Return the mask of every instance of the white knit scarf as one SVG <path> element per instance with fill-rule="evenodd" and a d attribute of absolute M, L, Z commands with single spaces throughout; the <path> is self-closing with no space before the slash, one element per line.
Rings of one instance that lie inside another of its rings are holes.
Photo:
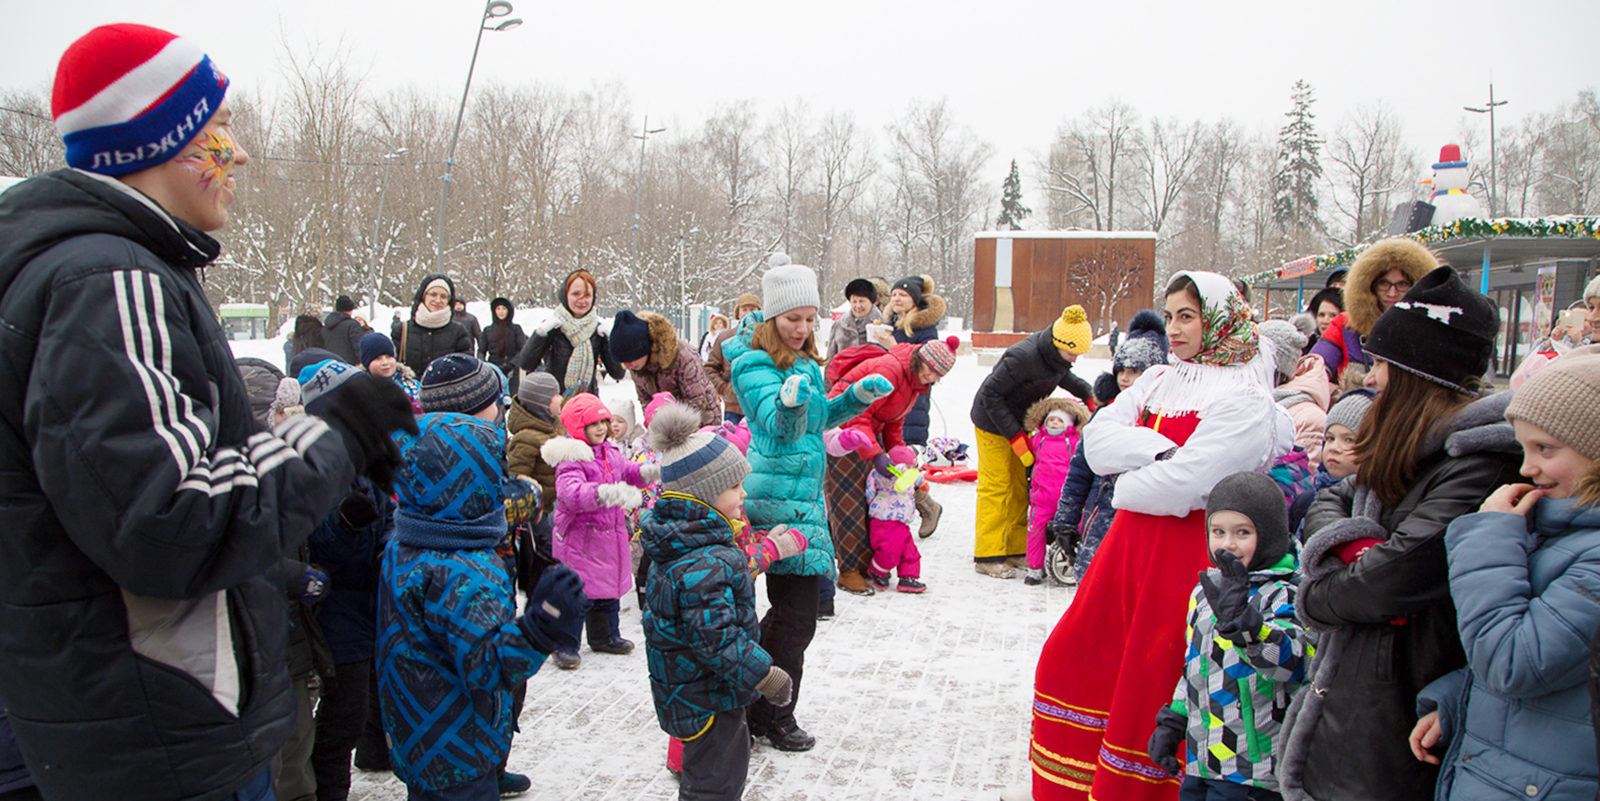
<path fill-rule="evenodd" d="M 560 329 L 574 349 L 566 367 L 564 382 L 567 395 L 580 391 L 593 380 L 596 365 L 592 339 L 600 320 L 592 307 L 583 317 L 575 317 L 563 304 L 555 309 Z"/>

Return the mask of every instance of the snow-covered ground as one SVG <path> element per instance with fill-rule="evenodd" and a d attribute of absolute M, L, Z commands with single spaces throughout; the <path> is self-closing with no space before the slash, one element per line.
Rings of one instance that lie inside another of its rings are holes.
<path fill-rule="evenodd" d="M 1002 786 L 1029 781 L 1027 754 L 1033 673 L 1039 648 L 1073 597 L 1069 587 L 1025 586 L 1020 577 L 1004 582 L 976 574 L 972 568 L 975 484 L 933 485 L 933 496 L 945 506 L 939 532 L 920 543 L 928 592 L 920 597 L 887 592 L 866 599 L 839 592 L 835 619 L 820 622 L 810 649 L 797 719 L 818 741 L 812 752 L 779 753 L 762 742 L 752 752 L 746 800 L 894 798 L 925 799 L 993 799 Z M 666 737 L 657 724 L 650 695 L 639 610 L 632 595 L 623 599 L 622 629 L 639 647 L 626 657 L 585 652 L 581 669 L 563 672 L 550 665 L 532 678 L 509 766 L 534 778 L 530 799 L 672 799 L 678 784 L 664 766 Z M 932 433 L 974 442 L 968 413 L 974 393 L 989 370 L 968 353 L 933 390 Z M 352 801 L 404 799 L 404 785 L 391 774 L 357 773 L 352 788 Z M 282 339 L 234 343 L 236 353 L 282 362 Z M 634 397 L 631 382 L 605 382 L 601 395 L 608 401 Z M 1110 363 L 1084 359 L 1076 372 L 1090 382 Z M 758 578 L 759 613 L 765 611 L 764 587 Z"/>

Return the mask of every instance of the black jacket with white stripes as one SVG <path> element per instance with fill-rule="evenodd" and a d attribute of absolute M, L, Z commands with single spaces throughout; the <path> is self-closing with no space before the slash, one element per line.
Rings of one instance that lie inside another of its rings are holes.
<path fill-rule="evenodd" d="M 218 243 L 121 182 L 65 168 L 31 179 L 0 194 L 0 697 L 35 781 L 51 799 L 217 799 L 262 771 L 293 728 L 294 707 L 284 661 L 285 618 L 282 588 L 268 578 L 282 556 L 296 548 L 351 484 L 355 473 L 341 438 L 315 417 L 298 417 L 269 432 L 256 434 L 247 395 L 196 272 L 218 255 Z"/>

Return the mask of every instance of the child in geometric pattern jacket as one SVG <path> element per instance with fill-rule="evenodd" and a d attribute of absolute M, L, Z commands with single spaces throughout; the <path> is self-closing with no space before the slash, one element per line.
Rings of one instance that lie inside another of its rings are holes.
<path fill-rule="evenodd" d="M 759 644 L 753 581 L 745 552 L 735 545 L 732 521 L 741 517 L 749 464 L 732 443 L 707 431 L 699 431 L 699 416 L 691 407 L 672 405 L 657 412 L 650 426 L 650 445 L 661 453 L 660 480 L 664 491 L 653 508 L 641 518 L 641 543 L 654 564 L 648 582 L 644 624 L 650 682 L 658 720 L 663 730 L 684 742 L 679 798 L 739 799 L 747 776 L 750 741 L 744 708 L 761 697 L 780 707 L 791 701 L 793 682 Z M 775 530 L 763 543 L 777 559 L 800 553 L 808 543 L 800 530 Z"/>
<path fill-rule="evenodd" d="M 1170 705 L 1159 710 L 1148 748 L 1152 762 L 1176 775 L 1185 773 L 1179 796 L 1182 801 L 1225 798 L 1278 799 L 1273 749 L 1293 692 L 1303 683 L 1313 648 L 1294 616 L 1295 558 L 1289 551 L 1286 503 L 1276 482 L 1262 474 L 1242 471 L 1223 479 L 1209 495 L 1207 506 L 1208 545 L 1216 568 L 1205 570 L 1190 598 L 1184 673 Z M 1178 762 L 1178 749 L 1187 740 L 1187 764 Z"/>

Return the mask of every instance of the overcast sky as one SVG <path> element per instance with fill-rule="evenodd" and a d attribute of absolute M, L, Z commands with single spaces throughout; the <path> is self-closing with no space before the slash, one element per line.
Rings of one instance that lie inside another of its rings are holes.
<path fill-rule="evenodd" d="M 956 116 L 995 148 L 992 184 L 997 188 L 1008 160 L 1018 157 L 1026 175 L 1062 120 L 1116 96 L 1142 113 L 1211 120 L 1229 115 L 1249 130 L 1275 135 L 1296 77 L 1312 83 L 1324 132 L 1353 107 L 1382 99 L 1400 114 L 1408 141 L 1431 156 L 1471 117 L 1461 106 L 1483 104 L 1492 78 L 1497 97 L 1511 101 L 1498 114 L 1502 128 L 1571 100 L 1579 89 L 1600 85 L 1600 0 L 1293 3 L 1279 2 L 945 2 L 941 0 L 810 0 L 806 2 L 643 2 L 639 0 L 513 0 L 522 28 L 485 35 L 473 82 L 544 83 L 574 92 L 613 79 L 627 87 L 636 111 L 687 135 L 721 103 L 748 98 L 770 107 L 804 97 L 815 111 L 850 108 L 875 133 L 914 99 L 948 98 Z M 238 86 L 269 88 L 283 80 L 281 29 L 294 47 L 343 45 L 376 91 L 412 84 L 458 101 L 483 4 L 477 0 L 263 0 L 206 4 L 174 0 L 0 0 L 6 46 L 0 49 L 0 88 L 47 88 L 63 48 L 94 25 L 123 20 L 155 25 L 197 40 Z"/>

